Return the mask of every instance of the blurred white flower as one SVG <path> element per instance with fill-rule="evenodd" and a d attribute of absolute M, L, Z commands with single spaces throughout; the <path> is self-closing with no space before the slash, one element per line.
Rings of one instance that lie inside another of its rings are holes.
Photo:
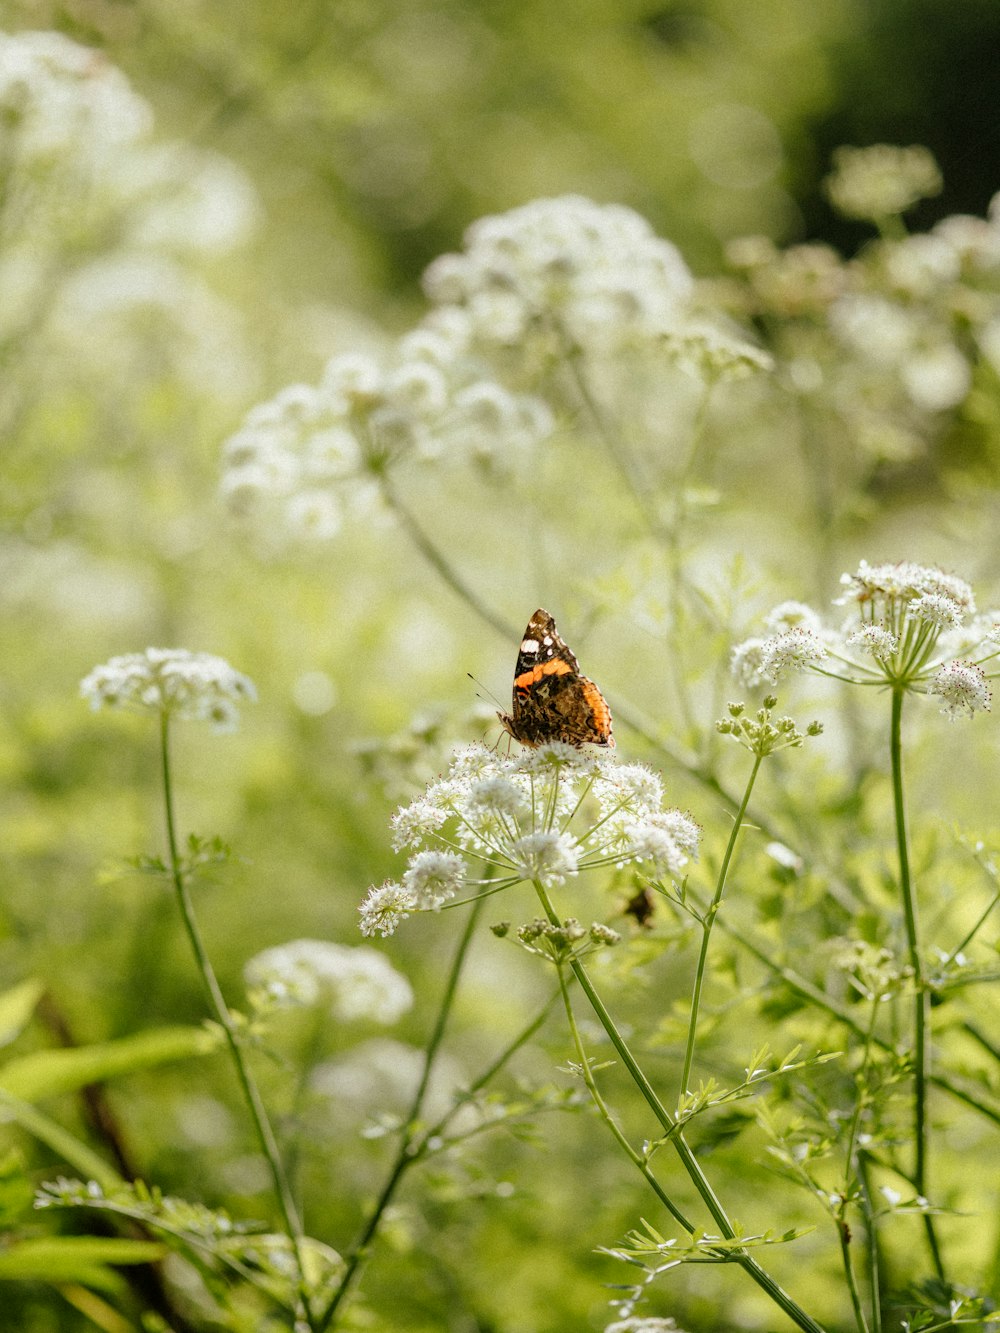
<path fill-rule="evenodd" d="M 80 691 L 95 710 L 103 706 L 147 710 L 183 718 L 207 720 L 218 730 L 233 730 L 238 722 L 238 705 L 257 698 L 253 683 L 220 657 L 186 650 L 149 648 L 144 652 L 118 656 L 95 668 L 81 682 Z"/>
<path fill-rule="evenodd" d="M 833 154 L 833 170 L 823 183 L 833 205 L 843 216 L 876 222 L 903 213 L 920 200 L 939 194 L 942 188 L 941 174 L 931 152 L 922 146 L 900 147 L 880 143 L 866 148 L 840 147 Z"/>
<path fill-rule="evenodd" d="M 413 995 L 409 982 L 377 951 L 366 946 L 347 946 L 321 940 L 299 939 L 264 950 L 249 960 L 244 967 L 245 983 L 259 1008 L 284 1008 L 325 1003 L 334 1017 L 343 1021 L 369 1020 L 386 1025 L 393 1023 L 412 1007 Z"/>

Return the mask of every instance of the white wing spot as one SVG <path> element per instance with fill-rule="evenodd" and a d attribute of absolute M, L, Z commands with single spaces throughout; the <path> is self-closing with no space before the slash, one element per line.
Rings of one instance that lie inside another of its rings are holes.
<path fill-rule="evenodd" d="M 537 654 L 540 645 L 537 640 L 527 638 L 522 641 L 520 648 L 520 652 L 527 654 Z"/>

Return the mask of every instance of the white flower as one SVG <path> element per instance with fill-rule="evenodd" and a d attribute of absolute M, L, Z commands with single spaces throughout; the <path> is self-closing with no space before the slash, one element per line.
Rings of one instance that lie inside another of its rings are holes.
<path fill-rule="evenodd" d="M 655 813 L 642 820 L 623 824 L 622 833 L 628 854 L 638 862 L 651 863 L 650 870 L 656 873 L 665 871 L 672 875 L 679 875 L 691 857 L 696 857 L 700 838 L 700 830 L 693 820 L 678 811 Z"/>
<path fill-rule="evenodd" d="M 941 175 L 932 154 L 923 146 L 901 147 L 880 144 L 864 148 L 840 147 L 833 154 L 834 170 L 823 183 L 834 207 L 846 217 L 877 221 L 905 212 L 921 199 L 937 195 L 942 189 Z"/>
<path fill-rule="evenodd" d="M 514 862 L 524 879 L 539 881 L 545 888 L 564 883 L 568 876 L 577 874 L 579 867 L 579 850 L 573 838 L 567 833 L 560 834 L 552 830 L 542 830 L 522 836 L 515 840 L 510 850 Z"/>
<path fill-rule="evenodd" d="M 877 662 L 889 663 L 899 649 L 899 641 L 897 636 L 881 626 L 867 623 L 847 636 L 846 644 L 863 647 Z"/>
<path fill-rule="evenodd" d="M 418 798 L 408 805 L 397 810 L 391 820 L 393 831 L 392 845 L 394 850 L 399 851 L 406 847 L 417 845 L 444 824 L 449 813 L 439 805 L 424 798 Z"/>
<path fill-rule="evenodd" d="M 781 603 L 772 609 L 765 620 L 765 625 L 771 637 L 793 629 L 805 629 L 817 635 L 822 631 L 822 623 L 819 614 L 806 604 L 792 600 Z"/>
<path fill-rule="evenodd" d="M 218 656 L 185 650 L 148 648 L 145 652 L 118 656 L 93 669 L 81 683 L 80 691 L 95 710 L 102 706 L 151 710 L 189 719 L 208 720 L 218 731 L 233 730 L 238 722 L 238 704 L 256 699 L 256 692 L 251 681 Z"/>
<path fill-rule="evenodd" d="M 529 799 L 525 790 L 509 778 L 501 775 L 493 775 L 474 782 L 468 794 L 468 801 L 474 812 L 478 810 L 488 815 L 493 814 L 504 816 L 516 820 L 529 807 Z"/>
<path fill-rule="evenodd" d="M 927 594 L 937 593 L 951 598 L 960 608 L 963 614 L 975 613 L 975 603 L 971 588 L 966 581 L 933 567 L 922 566 L 910 561 L 872 565 L 862 559 L 855 575 L 843 574 L 840 581 L 846 590 L 837 604 L 856 602 L 863 605 L 889 601 L 906 603 Z"/>
<path fill-rule="evenodd" d="M 774 361 L 770 354 L 751 343 L 717 327 L 700 322 L 695 322 L 667 332 L 663 336 L 664 347 L 685 373 L 704 380 L 734 380 L 746 378 L 758 372 L 774 370 Z"/>
<path fill-rule="evenodd" d="M 940 668 L 928 687 L 928 692 L 939 696 L 945 701 L 941 711 L 954 721 L 964 713 L 971 717 L 978 711 L 990 712 L 991 700 L 991 691 L 985 674 L 979 666 L 969 661 L 953 661 Z"/>
<path fill-rule="evenodd" d="M 653 1317 L 633 1316 L 607 1325 L 604 1333 L 684 1333 L 671 1317 Z"/>
<path fill-rule="evenodd" d="M 663 799 L 662 781 L 656 772 L 642 764 L 616 764 L 612 762 L 602 767 L 600 775 L 593 785 L 603 815 L 622 809 L 634 814 L 643 813 L 649 810 L 659 810 Z"/>
<path fill-rule="evenodd" d="M 907 605 L 906 614 L 910 619 L 917 620 L 941 629 L 957 629 L 963 622 L 963 607 L 954 599 L 945 594 L 932 592 L 924 594 L 911 600 Z"/>
<path fill-rule="evenodd" d="M 802 628 L 795 628 L 768 639 L 761 647 L 760 675 L 767 681 L 775 682 L 788 672 L 804 670 L 824 660 L 828 655 L 827 648 L 814 632 Z"/>
<path fill-rule="evenodd" d="M 507 758 L 481 745 L 459 749 L 448 772 L 393 818 L 395 846 L 409 849 L 409 861 L 400 884 L 392 883 L 371 890 L 361 909 L 364 933 L 390 933 L 409 912 L 441 909 L 458 894 L 468 898 L 535 881 L 548 890 L 591 868 L 629 865 L 640 859 L 652 870 L 676 873 L 699 852 L 700 828 L 690 816 L 663 806 L 662 781 L 657 773 L 639 764 L 618 764 L 611 756 L 596 757 L 564 744 L 552 742 Z"/>
<path fill-rule="evenodd" d="M 730 659 L 730 669 L 735 678 L 747 688 L 756 689 L 766 682 L 762 671 L 763 651 L 769 640 L 762 637 L 751 637 L 732 647 Z"/>
<path fill-rule="evenodd" d="M 439 307 L 462 308 L 477 343 L 516 356 L 529 367 L 554 351 L 565 350 L 565 340 L 583 349 L 602 350 L 628 344 L 638 336 L 655 340 L 685 316 L 694 281 L 675 246 L 655 236 L 647 222 L 628 208 L 599 204 L 578 195 L 536 200 L 507 213 L 480 218 L 466 233 L 464 253 L 437 258 L 423 276 L 427 296 Z"/>
<path fill-rule="evenodd" d="M 409 983 L 378 951 L 362 946 L 351 947 L 325 941 L 301 939 L 265 950 L 248 961 L 243 971 L 249 990 L 260 992 L 274 1008 L 314 1004 L 324 995 L 334 1016 L 345 1021 L 368 1019 L 384 1024 L 393 1023 L 412 1006 L 413 996 Z"/>
<path fill-rule="evenodd" d="M 400 922 L 408 917 L 417 908 L 414 896 L 399 883 L 387 881 L 380 886 L 372 887 L 359 907 L 361 933 L 367 937 L 379 934 L 385 937 L 393 934 Z"/>
<path fill-rule="evenodd" d="M 453 852 L 428 850 L 417 853 L 411 860 L 409 867 L 403 877 L 403 887 L 411 896 L 415 906 L 418 910 L 436 909 L 462 889 L 466 876 L 466 862 L 462 856 Z"/>

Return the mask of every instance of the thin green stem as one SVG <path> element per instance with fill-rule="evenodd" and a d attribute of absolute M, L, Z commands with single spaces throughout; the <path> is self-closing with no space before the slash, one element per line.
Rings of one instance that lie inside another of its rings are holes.
<path fill-rule="evenodd" d="M 689 1235 L 694 1235 L 695 1227 L 668 1196 L 650 1168 L 648 1160 L 632 1146 L 612 1114 L 594 1077 L 590 1062 L 575 1016 L 567 983 L 565 966 L 558 964 L 559 983 L 568 1025 L 576 1052 L 581 1075 L 601 1118 L 624 1153 L 643 1176 L 647 1183 L 670 1214 Z"/>
<path fill-rule="evenodd" d="M 840 1220 L 837 1224 L 842 1261 L 857 1327 L 860 1333 L 870 1333 L 865 1315 L 849 1249 L 851 1236 L 846 1220 Z"/>
<path fill-rule="evenodd" d="M 590 388 L 582 366 L 582 352 L 560 327 L 567 361 L 576 390 L 615 468 L 622 478 L 650 533 L 661 540 L 665 535 L 663 524 L 650 497 L 649 490 L 630 453 L 608 423 Z"/>
<path fill-rule="evenodd" d="M 698 1020 L 711 932 L 716 917 L 719 911 L 738 837 L 743 825 L 746 811 L 763 757 L 755 754 L 754 763 L 733 826 L 720 869 L 713 898 L 707 910 L 702 917 L 702 939 L 695 977 L 690 1008 L 688 1032 L 681 1081 L 681 1095 L 690 1091 L 690 1079 L 696 1044 Z"/>
<path fill-rule="evenodd" d="M 335 1315 L 356 1279 L 379 1227 L 404 1175 L 417 1159 L 414 1147 L 418 1134 L 419 1119 L 433 1069 L 453 1006 L 459 982 L 482 909 L 483 899 L 474 902 L 455 953 L 425 1052 L 422 1073 L 405 1121 L 398 1152 L 381 1191 L 358 1237 L 347 1256 L 344 1270 L 337 1289 L 318 1324 L 317 1333 L 330 1328 Z"/>
<path fill-rule="evenodd" d="M 408 508 L 403 504 L 385 473 L 379 475 L 380 488 L 385 502 L 417 549 L 452 591 L 474 611 L 477 616 L 504 638 L 515 639 L 519 632 L 492 611 L 464 581 L 444 555 L 424 531 Z"/>
<path fill-rule="evenodd" d="M 575 958 L 570 965 L 577 981 L 636 1086 L 670 1141 L 683 1166 L 723 1236 L 733 1240 L 737 1233 L 677 1123 L 663 1105 L 638 1063 L 595 988 L 582 962 Z M 795 1302 L 750 1254 L 735 1254 L 734 1259 L 804 1333 L 823 1333 L 822 1327 Z M 537 880 L 533 882 L 543 909 L 551 922 L 557 926 L 561 923 L 544 888 Z"/>
<path fill-rule="evenodd" d="M 734 939 L 762 965 L 785 983 L 792 991 L 837 1019 L 854 1033 L 863 1037 L 866 1031 L 853 1015 L 849 1007 L 833 999 L 818 987 L 786 965 L 776 962 L 767 951 L 754 943 L 745 932 L 737 932 L 722 916 L 719 920 L 720 928 Z M 994 1124 L 1000 1125 L 1000 1108 L 962 1087 L 946 1076 L 931 1072 L 928 1081 L 974 1109 Z M 892 1042 L 876 1035 L 875 1043 L 881 1048 L 891 1052 L 895 1049 Z"/>
<path fill-rule="evenodd" d="M 280 1152 L 261 1097 L 245 1056 L 240 1035 L 223 995 L 200 932 L 179 851 L 174 809 L 169 740 L 169 713 L 163 709 L 160 716 L 160 746 L 170 873 L 179 910 L 196 962 L 209 1005 L 224 1034 L 260 1148 L 267 1162 L 286 1233 L 294 1248 L 298 1271 L 298 1295 L 309 1328 L 317 1333 L 317 1327 L 309 1299 L 303 1251 L 304 1231 L 282 1162 Z"/>
<path fill-rule="evenodd" d="M 914 988 L 914 1159 L 913 1180 L 917 1195 L 926 1198 L 928 1170 L 927 1083 L 929 1065 L 928 1023 L 930 998 L 925 982 L 921 955 L 916 894 L 911 874 L 905 813 L 902 755 L 902 715 L 904 688 L 901 683 L 893 687 L 890 741 L 893 795 L 900 887 L 903 903 L 908 949 Z M 932 1217 L 924 1213 L 924 1227 L 929 1250 L 938 1277 L 944 1279 L 942 1259 Z"/>
<path fill-rule="evenodd" d="M 876 1211 L 872 1200 L 870 1184 L 868 1176 L 868 1159 L 864 1153 L 858 1153 L 858 1181 L 866 1227 L 868 1282 L 870 1294 L 871 1333 L 881 1333 L 882 1327 L 879 1255 Z"/>

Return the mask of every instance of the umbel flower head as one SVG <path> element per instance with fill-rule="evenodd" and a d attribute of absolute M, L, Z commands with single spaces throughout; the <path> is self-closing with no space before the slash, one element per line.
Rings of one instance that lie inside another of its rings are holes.
<path fill-rule="evenodd" d="M 443 255 L 432 263 L 424 275 L 424 288 L 434 305 L 461 310 L 469 321 L 478 344 L 491 352 L 508 351 L 518 356 L 526 369 L 543 367 L 551 357 L 565 355 L 565 342 L 586 351 L 601 351 L 657 336 L 685 317 L 694 283 L 690 273 L 676 246 L 656 236 L 646 219 L 621 205 L 602 205 L 578 195 L 534 200 L 507 213 L 481 218 L 466 231 L 464 252 Z"/>
<path fill-rule="evenodd" d="M 841 576 L 844 593 L 835 604 L 849 607 L 846 621 L 838 630 L 824 627 L 817 613 L 796 603 L 785 603 L 768 617 L 769 637 L 750 638 L 732 649 L 732 667 L 746 685 L 772 683 L 792 671 L 809 669 L 854 683 L 877 684 L 938 696 L 943 702 L 942 711 L 951 718 L 990 710 L 990 678 L 998 673 L 984 669 L 1000 655 L 1000 613 L 977 614 L 972 589 L 963 579 L 940 570 L 907 561 L 872 565 L 863 560 L 855 573 Z"/>
<path fill-rule="evenodd" d="M 323 940 L 299 939 L 269 948 L 251 958 L 244 967 L 244 975 L 255 1009 L 260 1012 L 276 1009 L 313 1006 L 323 1000 L 334 1017 L 342 1021 L 370 1020 L 383 1024 L 391 1024 L 412 1007 L 413 995 L 409 982 L 376 950 L 363 946 L 351 947 Z"/>
<path fill-rule="evenodd" d="M 360 908 L 362 934 L 390 935 L 405 916 L 531 881 L 547 890 L 566 883 L 591 868 L 637 864 L 651 876 L 680 875 L 685 865 L 697 856 L 701 829 L 689 815 L 664 806 L 659 775 L 642 765 L 620 763 L 612 756 L 593 756 L 557 741 L 506 758 L 478 744 L 458 751 L 447 774 L 393 817 L 394 846 L 410 853 L 403 879 L 372 888 Z"/>
<path fill-rule="evenodd" d="M 836 149 L 833 156 L 834 169 L 824 183 L 830 201 L 839 213 L 847 217 L 878 222 L 906 211 L 921 199 L 938 195 L 942 188 L 942 179 L 938 166 L 929 150 L 922 146 L 900 147 L 883 143 L 864 148 L 846 146 Z"/>
<path fill-rule="evenodd" d="M 333 357 L 317 385 L 293 384 L 253 409 L 223 447 L 222 498 L 237 517 L 254 519 L 278 538 L 325 540 L 337 535 L 345 513 L 365 514 L 378 499 L 378 483 L 403 461 L 466 460 L 502 466 L 509 457 L 545 438 L 554 429 L 551 413 L 539 398 L 506 390 L 471 355 L 466 321 L 433 315 L 381 357 L 358 353 Z"/>
<path fill-rule="evenodd" d="M 251 681 L 218 656 L 179 649 L 148 648 L 145 652 L 118 656 L 93 669 L 81 682 L 81 693 L 95 710 L 103 706 L 151 711 L 178 717 L 209 721 L 219 731 L 233 730 L 238 722 L 238 705 L 256 699 L 256 691 Z"/>

